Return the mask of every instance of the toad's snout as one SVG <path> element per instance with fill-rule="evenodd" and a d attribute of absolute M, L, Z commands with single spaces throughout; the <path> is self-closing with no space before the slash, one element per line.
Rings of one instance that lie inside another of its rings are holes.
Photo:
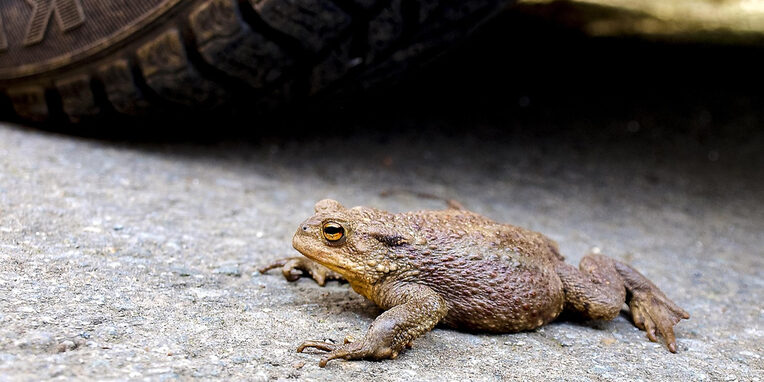
<path fill-rule="evenodd" d="M 294 248 L 303 254 L 305 254 L 308 246 L 310 242 L 316 240 L 316 233 L 314 228 L 316 227 L 316 223 L 313 218 L 309 218 L 300 224 L 297 229 L 293 237 L 292 244 Z"/>

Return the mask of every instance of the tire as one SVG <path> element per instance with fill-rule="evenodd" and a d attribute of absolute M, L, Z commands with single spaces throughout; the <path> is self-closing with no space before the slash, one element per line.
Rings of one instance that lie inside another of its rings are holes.
<path fill-rule="evenodd" d="M 398 77 L 401 73 L 430 59 L 497 12 L 512 0 L 128 0 L 5 0 L 0 3 L 0 103 L 5 102 L 5 119 L 45 122 L 67 120 L 73 123 L 96 119 L 105 115 L 140 116 L 170 108 L 213 109 L 234 99 L 254 109 L 265 109 L 307 98 L 368 88 Z"/>

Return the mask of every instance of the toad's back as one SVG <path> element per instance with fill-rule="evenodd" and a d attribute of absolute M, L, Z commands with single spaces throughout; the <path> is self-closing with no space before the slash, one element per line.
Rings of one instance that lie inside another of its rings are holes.
<path fill-rule="evenodd" d="M 416 243 L 410 249 L 409 258 L 414 268 L 418 270 L 418 281 L 432 288 L 446 300 L 449 309 L 443 323 L 463 329 L 483 331 L 506 332 L 533 329 L 553 320 L 562 311 L 564 303 L 563 286 L 555 271 L 555 265 L 562 260 L 553 241 L 539 233 L 510 225 L 497 223 L 474 213 L 462 210 L 415 212 L 399 215 L 415 228 Z"/>

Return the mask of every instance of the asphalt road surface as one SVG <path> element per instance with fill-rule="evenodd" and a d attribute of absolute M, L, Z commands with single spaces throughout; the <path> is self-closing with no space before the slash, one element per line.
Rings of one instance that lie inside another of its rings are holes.
<path fill-rule="evenodd" d="M 557 107 L 552 118 L 542 104 L 538 112 L 516 111 L 539 105 L 520 97 L 510 116 L 477 112 L 465 119 L 447 111 L 361 114 L 351 118 L 327 118 L 324 124 L 297 135 L 157 142 L 88 139 L 7 124 L 0 125 L 0 381 L 59 379 L 169 380 L 199 378 L 341 380 L 613 380 L 762 380 L 764 331 L 764 186 L 760 116 L 755 110 L 722 118 L 711 105 L 681 109 L 639 108 L 607 113 Z M 290 237 L 318 199 L 330 197 L 350 206 L 365 205 L 396 211 L 443 207 L 443 203 L 403 193 L 382 198 L 380 192 L 393 189 L 421 191 L 452 198 L 491 218 L 535 229 L 557 240 L 568 261 L 575 264 L 592 247 L 636 267 L 693 316 L 676 327 L 678 354 L 670 354 L 662 343 L 650 343 L 624 313 L 612 322 L 558 321 L 535 331 L 504 335 L 464 333 L 439 327 L 415 342 L 414 347 L 390 362 L 332 361 L 324 370 L 318 367 L 319 354 L 294 352 L 302 340 L 360 338 L 379 310 L 344 284 L 331 282 L 324 288 L 307 279 L 288 284 L 278 273 L 259 275 L 255 269 L 279 257 L 295 254 Z"/>

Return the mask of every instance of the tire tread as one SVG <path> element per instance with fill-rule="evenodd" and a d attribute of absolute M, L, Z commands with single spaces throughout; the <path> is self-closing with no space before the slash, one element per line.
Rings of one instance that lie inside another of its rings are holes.
<path fill-rule="evenodd" d="M 11 106 L 9 110 L 22 119 L 33 122 L 52 121 L 62 114 L 73 124 L 106 114 L 141 116 L 165 106 L 211 109 L 229 101 L 233 90 L 251 93 L 255 104 L 277 104 L 346 88 L 368 88 L 389 80 L 440 51 L 512 0 L 423 0 L 412 2 L 401 0 L 191 0 L 172 13 L 159 19 L 151 28 L 128 42 L 84 63 L 21 79 L 5 80 L 0 77 L 0 94 Z"/>

